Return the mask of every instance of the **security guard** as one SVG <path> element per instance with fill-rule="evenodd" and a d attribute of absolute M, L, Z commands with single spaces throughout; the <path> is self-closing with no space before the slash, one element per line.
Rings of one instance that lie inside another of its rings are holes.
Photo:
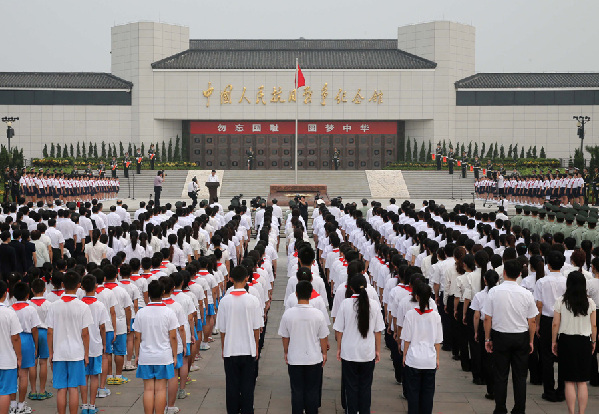
<path fill-rule="evenodd" d="M 466 151 L 463 151 L 462 159 L 461 160 L 462 178 L 466 178 L 468 165 L 469 160 L 468 160 Z"/>
<path fill-rule="evenodd" d="M 442 167 L 442 162 L 443 152 L 440 141 L 437 145 L 435 156 L 436 156 L 437 170 L 438 171 L 440 171 Z"/>
<path fill-rule="evenodd" d="M 454 154 L 453 148 L 451 144 L 449 147 L 449 151 L 447 159 L 448 165 L 449 174 L 452 175 L 453 173 Z"/>
<path fill-rule="evenodd" d="M 154 170 L 154 166 L 156 154 L 156 152 L 154 148 L 154 144 L 151 144 L 150 147 L 149 151 L 148 149 L 148 154 L 150 162 L 150 169 L 153 170 Z"/>
<path fill-rule="evenodd" d="M 131 162 L 128 151 L 127 153 L 126 151 L 123 161 L 124 178 L 128 178 L 129 176 L 129 169 Z"/>
<path fill-rule="evenodd" d="M 111 166 L 111 174 L 112 178 L 117 178 L 117 175 L 118 163 L 115 156 L 113 156 L 112 159 L 110 166 Z"/>

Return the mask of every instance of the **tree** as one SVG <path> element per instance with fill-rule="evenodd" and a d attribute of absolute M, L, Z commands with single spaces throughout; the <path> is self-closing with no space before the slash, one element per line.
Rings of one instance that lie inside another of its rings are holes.
<path fill-rule="evenodd" d="M 594 169 L 599 167 L 599 146 L 586 146 L 585 149 L 591 156 L 590 159 L 589 167 L 589 171 L 594 171 Z"/>
<path fill-rule="evenodd" d="M 97 159 L 98 157 L 98 152 L 97 143 L 94 143 L 93 148 L 93 157 Z"/>
<path fill-rule="evenodd" d="M 497 141 L 494 146 L 493 153 L 493 159 L 499 158 L 498 157 L 499 155 L 498 150 L 498 146 Z"/>
<path fill-rule="evenodd" d="M 478 150 L 478 142 L 475 142 L 473 153 L 473 156 L 476 157 L 479 155 Z"/>
<path fill-rule="evenodd" d="M 54 143 L 52 141 L 50 149 L 50 156 L 51 158 L 55 158 L 56 154 L 56 151 Z"/>
<path fill-rule="evenodd" d="M 85 159 L 87 158 L 86 151 L 86 147 L 85 143 L 82 143 L 82 158 Z"/>
<path fill-rule="evenodd" d="M 112 144 L 113 152 L 113 156 L 116 157 L 117 157 L 117 152 L 115 144 Z"/>
<path fill-rule="evenodd" d="M 70 151 L 69 151 L 70 153 L 69 155 L 72 159 L 74 156 L 74 148 L 73 143 L 70 143 L 70 148 L 69 146 Z"/>
<path fill-rule="evenodd" d="M 60 144 L 56 144 L 56 156 L 57 158 L 61 158 L 62 154 L 62 148 Z"/>
<path fill-rule="evenodd" d="M 505 157 L 505 151 L 503 143 L 500 147 L 499 154 L 499 158 L 504 159 Z"/>
<path fill-rule="evenodd" d="M 107 155 L 105 142 L 103 140 L 101 143 L 101 156 L 104 160 L 105 159 Z"/>
<path fill-rule="evenodd" d="M 537 149 L 536 145 L 535 145 L 532 150 L 532 158 L 535 158 L 536 160 L 537 156 Z"/>
<path fill-rule="evenodd" d="M 173 147 L 172 136 L 169 140 L 168 149 L 168 161 L 171 162 L 174 160 L 173 155 Z"/>
<path fill-rule="evenodd" d="M 529 148 L 526 153 L 526 158 L 532 158 L 532 148 L 530 145 Z"/>
<path fill-rule="evenodd" d="M 544 147 L 542 146 L 540 151 L 539 158 L 544 159 L 546 159 L 547 158 Z"/>
<path fill-rule="evenodd" d="M 418 147 L 415 137 L 414 139 L 414 147 L 412 159 L 415 162 L 419 161 L 418 160 Z"/>
<path fill-rule="evenodd" d="M 120 141 L 119 144 L 119 157 L 123 157 L 124 155 L 124 147 L 122 141 Z"/>
<path fill-rule="evenodd" d="M 93 157 L 93 152 L 94 154 L 93 148 L 93 144 L 90 140 L 88 151 L 87 154 L 88 152 L 88 157 L 91 158 Z"/>
<path fill-rule="evenodd" d="M 45 143 L 42 151 L 42 156 L 45 158 L 49 157 L 48 156 L 48 152 L 47 143 Z"/>
<path fill-rule="evenodd" d="M 81 156 L 80 144 L 81 143 L 77 142 L 76 149 L 76 158 L 80 158 Z"/>
<path fill-rule="evenodd" d="M 585 162 L 583 153 L 577 148 L 574 153 L 573 163 L 575 168 L 578 168 L 581 172 L 585 167 Z"/>
<path fill-rule="evenodd" d="M 486 145 L 484 142 L 481 144 L 481 148 L 480 157 L 483 158 L 484 158 L 486 153 L 485 152 Z"/>
<path fill-rule="evenodd" d="M 467 153 L 467 157 L 470 158 L 473 156 L 472 153 L 472 142 L 470 141 L 468 145 Z"/>
<path fill-rule="evenodd" d="M 513 145 L 511 143 L 508 149 L 507 159 L 508 158 L 512 158 L 513 149 Z"/>
<path fill-rule="evenodd" d="M 132 143 L 130 143 L 129 142 L 127 151 L 129 155 L 129 156 L 133 156 L 134 155 L 132 147 Z"/>
<path fill-rule="evenodd" d="M 461 143 L 457 142 L 455 148 L 454 155 L 457 157 L 461 155 L 460 150 L 460 144 Z"/>
<path fill-rule="evenodd" d="M 421 162 L 425 162 L 426 160 L 426 151 L 424 141 L 421 143 L 421 147 L 419 157 L 419 161 Z"/>
<path fill-rule="evenodd" d="M 166 144 L 165 141 L 162 141 L 161 155 L 162 155 L 161 161 L 163 162 L 167 162 L 168 160 L 168 156 L 166 148 Z"/>
<path fill-rule="evenodd" d="M 524 146 L 523 148 L 522 146 L 520 154 L 520 158 L 525 158 L 524 150 Z"/>
<path fill-rule="evenodd" d="M 180 139 L 178 135 L 176 135 L 175 145 L 174 152 L 174 161 L 181 161 L 181 154 L 180 143 Z"/>
<path fill-rule="evenodd" d="M 110 159 L 112 158 L 112 153 L 113 155 L 112 148 L 112 147 L 109 143 L 108 147 L 107 158 Z"/>
<path fill-rule="evenodd" d="M 488 150 L 487 155 L 486 153 L 486 158 L 491 159 L 493 158 L 493 149 L 494 149 L 492 144 L 490 144 Z"/>
<path fill-rule="evenodd" d="M 407 142 L 406 157 L 405 161 L 407 162 L 411 162 L 412 158 L 411 141 L 408 137 Z"/>
<path fill-rule="evenodd" d="M 432 158 L 432 143 L 429 139 L 428 146 L 428 150 L 427 152 L 425 161 L 433 159 Z"/>
<path fill-rule="evenodd" d="M 62 157 L 66 159 L 69 155 L 68 154 L 68 146 L 65 142 L 63 149 L 63 152 Z"/>
<path fill-rule="evenodd" d="M 442 150 L 443 154 L 447 154 L 447 151 L 446 142 L 444 138 L 442 146 Z"/>
<path fill-rule="evenodd" d="M 516 160 L 518 159 L 518 144 L 515 144 L 513 151 L 513 159 Z"/>
<path fill-rule="evenodd" d="M 159 143 L 156 143 L 155 146 L 155 159 L 157 162 L 160 158 L 160 147 Z"/>
<path fill-rule="evenodd" d="M 460 155 L 464 154 L 464 153 L 466 149 L 464 143 L 461 144 Z"/>

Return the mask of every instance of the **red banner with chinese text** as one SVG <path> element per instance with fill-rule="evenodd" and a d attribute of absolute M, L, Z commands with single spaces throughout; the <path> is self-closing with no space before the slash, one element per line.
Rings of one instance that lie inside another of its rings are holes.
<path fill-rule="evenodd" d="M 278 134 L 291 135 L 295 134 L 295 121 L 271 122 L 266 122 L 262 121 L 258 122 L 246 121 L 233 122 L 229 121 L 220 122 L 208 121 L 194 121 L 190 123 L 190 134 L 221 134 L 225 135 L 238 134 Z M 348 134 L 352 135 L 359 134 L 397 134 L 397 123 L 384 121 L 366 122 L 321 121 L 315 122 L 303 121 L 298 123 L 298 134 Z"/>

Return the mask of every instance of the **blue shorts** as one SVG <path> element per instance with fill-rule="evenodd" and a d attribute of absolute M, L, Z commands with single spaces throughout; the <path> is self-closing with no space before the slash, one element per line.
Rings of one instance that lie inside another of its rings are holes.
<path fill-rule="evenodd" d="M 53 371 L 53 387 L 57 389 L 74 388 L 86 385 L 85 368 L 84 360 L 77 361 L 53 361 L 52 369 Z"/>
<path fill-rule="evenodd" d="M 191 343 L 187 343 L 186 346 L 186 351 L 185 355 L 187 356 L 190 355 L 191 351 Z"/>
<path fill-rule="evenodd" d="M 172 363 L 168 365 L 139 365 L 136 374 L 136 378 L 144 379 L 169 379 L 174 377 L 174 366 Z"/>
<path fill-rule="evenodd" d="M 122 356 L 126 355 L 126 345 L 127 339 L 125 334 L 116 335 L 116 339 L 113 344 L 114 335 L 114 331 L 106 332 L 106 354 L 112 354 Z"/>
<path fill-rule="evenodd" d="M 35 366 L 35 361 L 36 351 L 34 342 L 32 334 L 23 332 L 20 333 L 21 345 L 21 351 L 22 359 L 20 369 L 26 369 Z"/>
<path fill-rule="evenodd" d="M 176 365 L 175 363 L 174 369 L 179 369 L 182 367 L 183 363 L 183 353 L 179 353 L 177 356 Z"/>
<path fill-rule="evenodd" d="M 37 358 L 42 359 L 48 359 L 49 357 L 49 352 L 47 340 L 47 329 L 43 328 L 38 328 L 38 341 L 37 354 Z"/>
<path fill-rule="evenodd" d="M 214 304 L 209 304 L 207 310 L 206 314 L 209 316 L 216 315 L 215 308 Z"/>
<path fill-rule="evenodd" d="M 195 328 L 196 328 L 196 335 L 202 331 L 202 328 L 205 324 L 205 315 L 203 319 L 199 318 L 197 321 Z"/>
<path fill-rule="evenodd" d="M 133 326 L 133 325 L 135 318 L 132 318 L 130 322 L 130 331 L 132 332 L 134 331 Z"/>
<path fill-rule="evenodd" d="M 98 375 L 101 373 L 102 369 L 102 355 L 95 357 L 89 357 L 89 361 L 88 365 L 85 366 L 85 375 L 87 376 L 94 375 Z"/>
<path fill-rule="evenodd" d="M 0 369 L 0 395 L 6 395 L 13 394 L 17 392 L 18 375 L 18 371 L 15 367 L 15 369 Z"/>

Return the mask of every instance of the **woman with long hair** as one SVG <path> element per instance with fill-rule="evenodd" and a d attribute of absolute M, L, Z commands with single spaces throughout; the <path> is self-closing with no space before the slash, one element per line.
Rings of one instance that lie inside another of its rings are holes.
<path fill-rule="evenodd" d="M 84 253 L 88 263 L 92 262 L 100 265 L 101 261 L 107 257 L 106 254 L 107 252 L 106 245 L 100 242 L 99 239 L 102 232 L 98 229 L 94 229 L 92 233 L 92 238 L 90 242 L 85 245 Z"/>
<path fill-rule="evenodd" d="M 380 307 L 376 301 L 370 300 L 366 291 L 367 283 L 364 275 L 358 274 L 351 278 L 349 287 L 353 293 L 351 297 L 343 301 L 334 323 L 334 328 L 337 341 L 337 359 L 342 362 L 342 375 L 345 391 L 346 413 L 369 413 L 371 404 L 371 389 L 375 364 L 380 361 L 381 332 L 385 329 Z"/>
<path fill-rule="evenodd" d="M 588 391 L 586 382 L 590 379 L 591 360 L 596 346 L 597 335 L 596 314 L 596 306 L 593 300 L 587 297 L 586 278 L 581 272 L 576 271 L 569 273 L 564 295 L 556 300 L 552 328 L 552 353 L 558 357 L 558 374 L 565 382 L 565 395 L 569 414 L 575 414 L 576 399 L 578 402 L 578 413 L 584 414 L 588 400 Z"/>
<path fill-rule="evenodd" d="M 123 250 L 126 255 L 125 263 L 129 263 L 131 259 L 135 258 L 141 261 L 144 256 L 145 252 L 144 248 L 141 245 L 139 241 L 139 234 L 136 230 L 132 230 L 129 235 L 130 239 L 130 242 Z"/>
<path fill-rule="evenodd" d="M 186 259 L 182 249 L 178 246 L 178 239 L 176 234 L 170 234 L 168 237 L 169 248 L 169 253 L 168 260 L 180 270 L 185 267 L 186 263 Z"/>

